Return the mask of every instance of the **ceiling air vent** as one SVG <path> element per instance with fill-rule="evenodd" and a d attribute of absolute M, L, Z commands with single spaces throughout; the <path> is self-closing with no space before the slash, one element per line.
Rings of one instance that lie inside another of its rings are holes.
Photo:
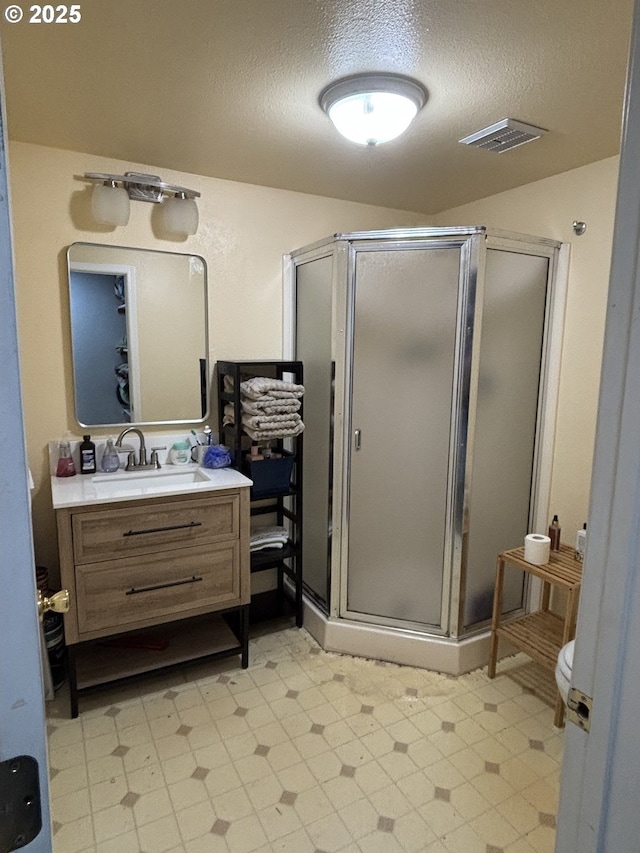
<path fill-rule="evenodd" d="M 541 128 L 511 119 L 506 118 L 459 140 L 460 143 L 499 153 L 501 153 L 539 138 L 548 131 Z"/>

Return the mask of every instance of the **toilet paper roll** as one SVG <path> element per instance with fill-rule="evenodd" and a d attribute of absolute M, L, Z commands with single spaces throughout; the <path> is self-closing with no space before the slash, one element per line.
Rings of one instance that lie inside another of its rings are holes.
<path fill-rule="evenodd" d="M 550 545 L 551 541 L 549 537 L 541 534 L 530 534 L 525 537 L 524 544 L 524 559 L 529 562 L 535 565 L 543 565 L 549 562 L 550 554 Z"/>

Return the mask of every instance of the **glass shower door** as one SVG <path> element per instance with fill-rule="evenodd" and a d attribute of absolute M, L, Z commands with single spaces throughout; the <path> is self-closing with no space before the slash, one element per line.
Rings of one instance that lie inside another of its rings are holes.
<path fill-rule="evenodd" d="M 460 245 L 441 245 L 435 248 L 356 250 L 353 305 L 352 401 L 348 507 L 348 569 L 342 609 L 349 617 L 376 615 L 377 621 L 394 625 L 417 623 L 441 628 L 444 564 L 447 530 L 449 453 L 455 362 L 457 311 L 460 273 Z"/>
<path fill-rule="evenodd" d="M 332 436 L 331 425 L 333 402 L 332 320 L 332 289 L 333 257 L 329 255 L 300 263 L 296 268 L 296 359 L 303 361 L 305 382 L 304 415 L 305 430 L 303 480 L 302 485 L 305 505 L 303 543 L 303 571 L 305 587 L 324 608 L 328 608 L 330 579 L 331 505 Z"/>
<path fill-rule="evenodd" d="M 520 545 L 529 529 L 536 442 L 536 421 L 539 398 L 549 266 L 549 257 L 488 248 L 487 252 L 483 296 L 482 326 L 478 359 L 478 379 L 471 481 L 468 490 L 469 533 L 466 564 L 463 568 L 464 608 L 461 627 L 466 631 L 492 618 L 496 555 L 502 551 Z M 510 612 L 523 606 L 524 577 L 522 572 L 508 572 L 503 593 L 504 612 Z"/>

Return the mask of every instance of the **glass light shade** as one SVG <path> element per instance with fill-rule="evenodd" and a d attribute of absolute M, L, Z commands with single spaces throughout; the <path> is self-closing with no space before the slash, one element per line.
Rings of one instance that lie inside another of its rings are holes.
<path fill-rule="evenodd" d="M 386 92 L 357 93 L 338 101 L 328 109 L 328 115 L 339 132 L 348 139 L 361 145 L 377 145 L 391 140 L 401 135 L 408 127 L 419 110 L 414 101 L 400 94 Z"/>
<path fill-rule="evenodd" d="M 130 208 L 130 200 L 126 189 L 112 185 L 96 184 L 93 190 L 91 201 L 92 213 L 95 220 L 102 224 L 117 226 L 125 225 L 129 222 Z"/>
<path fill-rule="evenodd" d="M 392 140 L 403 133 L 427 100 L 428 92 L 419 81 L 401 75 L 383 72 L 358 74 L 333 82 L 321 93 L 319 101 L 322 108 L 329 116 L 338 131 L 346 138 L 358 144 L 373 146 Z"/>
<path fill-rule="evenodd" d="M 199 223 L 199 214 L 197 205 L 194 199 L 177 197 L 173 197 L 165 200 L 162 204 L 164 224 L 168 232 L 173 233 L 187 235 L 192 235 L 197 232 Z"/>

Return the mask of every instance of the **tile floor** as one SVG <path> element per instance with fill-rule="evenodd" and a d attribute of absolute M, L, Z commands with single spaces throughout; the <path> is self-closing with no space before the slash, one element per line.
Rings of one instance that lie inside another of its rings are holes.
<path fill-rule="evenodd" d="M 70 721 L 64 687 L 48 706 L 54 853 L 273 853 L 395 853 L 553 853 L 563 733 L 553 728 L 553 677 L 521 654 L 502 662 L 493 682 L 483 670 L 455 678 L 422 670 L 323 652 L 305 631 L 286 626 L 264 629 L 250 641 L 250 669 L 242 671 L 236 658 L 188 668 L 171 676 L 141 680 L 136 686 L 102 692 L 81 698 L 79 719 Z"/>

